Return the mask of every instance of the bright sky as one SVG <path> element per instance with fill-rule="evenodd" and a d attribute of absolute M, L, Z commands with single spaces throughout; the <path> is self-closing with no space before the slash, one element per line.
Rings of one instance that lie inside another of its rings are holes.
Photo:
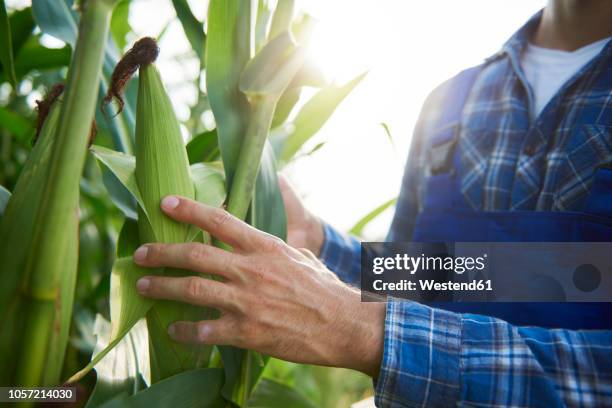
<path fill-rule="evenodd" d="M 395 0 L 303 0 L 304 7 L 320 18 L 319 32 L 312 47 L 319 50 L 321 64 L 343 82 L 364 69 L 369 69 L 368 76 L 338 110 L 312 143 L 329 140 L 327 144 L 312 157 L 303 159 L 290 168 L 288 173 L 305 198 L 310 209 L 335 226 L 346 230 L 364 214 L 398 193 L 405 159 L 407 155 L 413 127 L 425 97 L 434 87 L 463 69 L 475 65 L 498 50 L 502 43 L 533 14 L 545 5 L 545 0 L 439 0 L 417 1 Z M 389 211 L 367 228 L 364 234 L 370 239 L 384 238 L 394 211 Z M 385 135 L 381 122 L 388 124 L 394 139 L 395 149 Z"/>
<path fill-rule="evenodd" d="M 397 195 L 413 127 L 424 99 L 433 88 L 462 69 L 475 65 L 499 49 L 502 43 L 533 14 L 545 5 L 545 0 L 436 0 L 418 1 L 396 0 L 300 0 L 299 7 L 315 16 L 319 22 L 313 43 L 313 51 L 322 67 L 329 77 L 343 83 L 362 71 L 369 70 L 367 77 L 344 102 L 317 136 L 306 146 L 307 150 L 323 140 L 327 144 L 312 156 L 300 159 L 285 170 L 303 196 L 308 207 L 319 216 L 341 229 L 348 229 L 365 214 L 380 204 Z M 189 114 L 188 106 L 195 103 L 196 91 L 189 81 L 197 77 L 197 66 L 178 22 L 174 21 L 168 27 L 160 44 L 161 52 L 158 65 L 173 99 L 179 118 L 186 119 Z M 145 35 L 157 36 L 175 16 L 170 0 L 133 0 L 130 14 L 130 22 L 137 35 L 129 41 Z M 393 212 L 389 211 L 366 228 L 365 234 L 368 239 L 384 238 Z M 198 18 L 204 19 L 207 5 L 206 0 L 188 0 Z M 389 125 L 394 141 L 393 145 L 386 136 L 381 121 Z M 8 4 L 23 6 L 24 0 L 9 0 Z"/>
<path fill-rule="evenodd" d="M 397 195 L 413 128 L 424 99 L 433 88 L 462 69 L 475 65 L 498 50 L 505 40 L 533 14 L 545 5 L 545 0 L 435 0 L 421 1 L 387 0 L 300 0 L 299 8 L 315 16 L 319 22 L 312 46 L 315 57 L 329 77 L 343 82 L 368 69 L 369 75 L 344 102 L 317 136 L 307 144 L 305 151 L 323 141 L 328 143 L 314 155 L 297 160 L 285 170 L 313 212 L 340 229 L 348 229 L 365 214 L 380 204 Z M 182 38 L 181 28 L 176 24 L 170 27 L 162 44 L 161 69 L 165 79 L 196 76 L 197 67 L 188 63 L 170 62 L 165 58 L 182 54 L 189 48 Z M 156 35 L 173 13 L 169 2 L 157 1 L 160 7 L 152 8 L 147 0 L 134 1 L 130 21 L 138 33 Z M 394 211 L 389 210 L 366 228 L 365 234 L 368 239 L 379 239 L 385 236 Z M 196 94 L 180 87 L 173 89 L 175 99 L 192 104 Z M 189 1 L 195 13 L 202 19 L 207 9 L 204 1 Z M 394 141 L 392 145 L 380 123 L 389 125 Z M 177 106 L 179 116 L 188 114 L 184 106 Z"/>

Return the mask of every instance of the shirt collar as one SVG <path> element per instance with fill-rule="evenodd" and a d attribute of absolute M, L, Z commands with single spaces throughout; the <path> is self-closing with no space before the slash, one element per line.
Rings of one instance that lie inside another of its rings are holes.
<path fill-rule="evenodd" d="M 543 10 L 540 10 L 534 15 L 517 31 L 506 41 L 499 51 L 487 59 L 487 62 L 501 57 L 505 54 L 509 55 L 512 58 L 518 59 L 525 46 L 527 45 L 530 39 L 537 28 L 541 19 Z"/>

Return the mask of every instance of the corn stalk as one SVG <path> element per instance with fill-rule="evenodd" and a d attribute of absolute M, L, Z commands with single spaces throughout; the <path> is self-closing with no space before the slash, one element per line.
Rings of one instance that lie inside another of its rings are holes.
<path fill-rule="evenodd" d="M 56 128 L 51 117 L 44 135 L 51 144 L 49 158 L 32 164 L 34 185 L 25 186 L 13 195 L 0 229 L 0 268 L 7 284 L 3 286 L 0 303 L 0 321 L 13 327 L 0 330 L 0 355 L 9 368 L 2 377 L 2 385 L 16 385 L 25 386 L 50 385 L 59 383 L 70 323 L 76 275 L 79 183 L 85 159 L 101 71 L 103 52 L 114 0 L 89 0 L 84 4 L 78 39 L 67 79 L 67 85 Z M 33 220 L 26 223 L 28 228 L 15 227 L 14 223 L 24 219 Z M 41 141 L 40 151 L 47 144 Z"/>

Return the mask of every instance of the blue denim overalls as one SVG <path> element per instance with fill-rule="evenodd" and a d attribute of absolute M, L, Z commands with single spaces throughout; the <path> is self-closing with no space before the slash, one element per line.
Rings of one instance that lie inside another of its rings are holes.
<path fill-rule="evenodd" d="M 459 175 L 460 156 L 457 144 L 459 124 L 464 105 L 470 90 L 482 67 L 478 66 L 462 72 L 451 83 L 444 111 L 436 129 L 440 129 L 429 139 L 427 147 L 429 151 L 439 146 L 454 144 L 453 149 L 444 148 L 448 153 L 448 167 L 442 171 L 437 171 L 426 178 L 427 184 L 423 201 L 423 209 L 417 217 L 412 239 L 417 242 L 612 242 L 612 168 L 600 168 L 597 172 L 583 212 L 507 211 L 476 211 L 469 207 L 461 192 Z M 497 317 L 516 325 L 574 329 L 612 329 L 612 303 L 500 303 L 461 303 L 437 302 L 434 306 L 458 312 L 479 314 Z"/>

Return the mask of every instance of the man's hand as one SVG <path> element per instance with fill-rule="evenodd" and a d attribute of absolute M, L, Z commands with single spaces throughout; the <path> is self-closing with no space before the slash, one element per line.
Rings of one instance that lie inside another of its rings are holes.
<path fill-rule="evenodd" d="M 324 233 L 322 224 L 320 220 L 306 209 L 295 191 L 285 177 L 279 174 L 279 185 L 284 202 L 287 216 L 287 243 L 295 248 L 306 248 L 318 257 L 324 240 Z"/>
<path fill-rule="evenodd" d="M 223 282 L 196 276 L 175 278 L 156 276 L 142 277 L 137 284 L 138 291 L 145 296 L 158 299 L 168 299 L 219 309 L 222 316 L 217 320 L 195 322 L 177 321 L 168 328 L 169 335 L 179 342 L 230 345 L 255 350 L 274 357 L 296 362 L 351 368 L 373 376 L 378 375 L 383 349 L 385 307 L 384 303 L 362 303 L 359 292 L 346 286 L 307 249 L 295 249 L 277 238 L 257 230 L 221 209 L 211 207 L 180 197 L 171 196 L 164 199 L 161 206 L 166 214 L 177 221 L 194 224 L 232 247 L 233 252 L 198 243 L 172 244 L 145 244 L 134 253 L 135 262 L 144 267 L 167 267 L 185 269 L 204 274 L 212 274 L 222 277 Z"/>

